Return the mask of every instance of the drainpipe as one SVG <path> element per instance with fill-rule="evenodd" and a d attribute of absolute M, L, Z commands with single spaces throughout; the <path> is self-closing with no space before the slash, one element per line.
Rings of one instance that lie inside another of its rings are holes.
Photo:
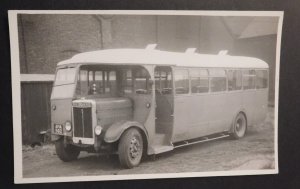
<path fill-rule="evenodd" d="M 103 28 L 103 20 L 108 20 L 113 18 L 113 16 L 111 16 L 105 15 L 105 17 L 102 15 L 93 15 L 93 19 L 94 18 L 99 22 L 100 34 L 101 36 L 100 40 L 101 48 L 104 49 L 104 43 Z"/>
<path fill-rule="evenodd" d="M 101 36 L 100 39 L 101 48 L 104 49 L 103 37 L 102 26 L 102 20 L 99 16 L 98 18 L 98 15 L 93 15 L 93 19 L 94 17 L 99 23 L 99 28 L 100 32 L 99 30 Z"/>

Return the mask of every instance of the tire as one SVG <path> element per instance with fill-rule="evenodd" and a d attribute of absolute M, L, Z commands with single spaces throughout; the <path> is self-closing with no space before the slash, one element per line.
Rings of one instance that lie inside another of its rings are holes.
<path fill-rule="evenodd" d="M 77 159 L 80 153 L 80 151 L 78 147 L 68 144 L 66 145 L 65 146 L 63 138 L 62 138 L 55 142 L 56 153 L 61 160 L 65 162 L 67 162 L 72 161 Z"/>
<path fill-rule="evenodd" d="M 131 128 L 124 132 L 119 141 L 118 149 L 119 159 L 121 166 L 125 168 L 132 168 L 139 165 L 140 162 L 143 154 L 143 139 L 141 134 L 137 129 L 133 128 Z"/>
<path fill-rule="evenodd" d="M 232 126 L 232 130 L 231 137 L 234 139 L 240 139 L 240 138 L 244 137 L 245 134 L 247 130 L 247 121 L 245 115 L 243 113 L 239 113 L 236 117 L 234 121 Z"/>

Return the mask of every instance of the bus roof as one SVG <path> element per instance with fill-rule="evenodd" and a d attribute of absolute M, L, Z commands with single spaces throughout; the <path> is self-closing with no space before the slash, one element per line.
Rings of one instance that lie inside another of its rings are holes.
<path fill-rule="evenodd" d="M 106 49 L 108 50 L 103 50 L 87 52 L 78 54 L 69 59 L 59 62 L 57 66 L 61 66 L 71 64 L 105 64 L 128 65 L 161 65 L 183 67 L 211 67 L 234 68 L 268 68 L 268 64 L 262 60 L 256 58 L 239 56 L 233 56 L 221 54 L 219 55 L 204 54 L 192 53 L 189 52 L 185 53 L 171 52 L 158 50 L 138 49 Z"/>

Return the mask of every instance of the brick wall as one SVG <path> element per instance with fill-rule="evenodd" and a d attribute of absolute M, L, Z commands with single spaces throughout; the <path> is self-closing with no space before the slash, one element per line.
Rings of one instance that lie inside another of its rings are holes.
<path fill-rule="evenodd" d="M 54 73 L 57 62 L 69 58 L 75 54 L 81 52 L 89 51 L 101 48 L 101 39 L 100 26 L 97 20 L 94 19 L 89 15 L 19 15 L 18 19 L 20 24 L 19 35 L 21 59 L 20 58 L 21 69 L 21 73 L 53 74 Z"/>
<path fill-rule="evenodd" d="M 23 14 L 18 17 L 19 26 L 20 58 L 21 73 L 46 74 L 53 74 L 57 63 L 72 56 L 77 53 L 95 50 L 113 48 L 143 48 L 150 43 L 158 43 L 157 49 L 183 52 L 189 47 L 194 47 L 198 49 L 197 52 L 217 54 L 221 50 L 229 50 L 229 54 L 234 55 L 253 56 L 264 60 L 269 63 L 271 72 L 270 78 L 271 91 L 274 91 L 275 66 L 276 44 L 276 35 L 261 36 L 244 39 L 238 39 L 235 33 L 244 28 L 253 18 L 246 18 L 240 19 L 236 17 L 230 19 L 235 21 L 231 23 L 235 30 L 234 34 L 230 33 L 230 25 L 226 27 L 221 17 L 201 16 L 174 16 L 132 15 L 29 15 Z"/>

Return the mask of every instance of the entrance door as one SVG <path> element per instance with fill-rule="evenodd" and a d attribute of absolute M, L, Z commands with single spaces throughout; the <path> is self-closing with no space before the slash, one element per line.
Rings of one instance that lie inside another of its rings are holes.
<path fill-rule="evenodd" d="M 173 105 L 174 101 L 173 97 L 172 80 L 172 72 L 170 67 L 160 66 L 155 68 L 155 85 L 156 107 L 156 117 L 155 126 L 156 126 L 155 130 L 157 134 L 165 134 L 170 139 L 173 129 Z"/>

